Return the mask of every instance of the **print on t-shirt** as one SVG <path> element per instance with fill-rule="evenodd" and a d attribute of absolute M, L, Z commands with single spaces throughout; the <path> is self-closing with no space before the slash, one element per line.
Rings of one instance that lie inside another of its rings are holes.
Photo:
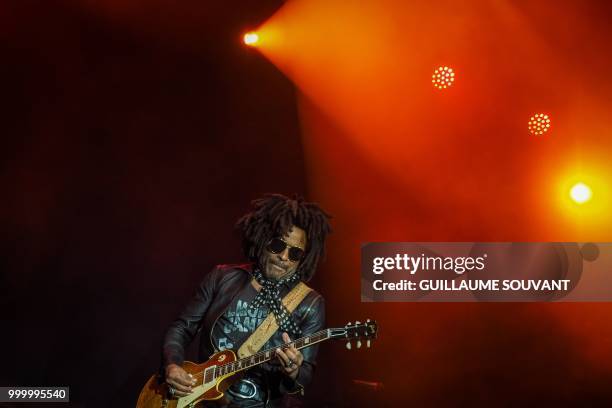
<path fill-rule="evenodd" d="M 218 338 L 218 348 L 220 351 L 237 348 L 258 327 L 268 314 L 267 309 L 263 307 L 253 310 L 249 308 L 249 302 L 239 298 L 236 303 L 229 307 L 225 314 L 221 317 L 218 323 L 222 328 L 222 334 Z"/>

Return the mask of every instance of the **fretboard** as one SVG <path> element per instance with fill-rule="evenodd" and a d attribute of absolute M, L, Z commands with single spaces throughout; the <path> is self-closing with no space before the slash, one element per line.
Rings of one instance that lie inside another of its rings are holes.
<path fill-rule="evenodd" d="M 331 331 L 327 329 L 303 337 L 281 346 L 262 351 L 252 355 L 226 364 L 210 367 L 205 371 L 204 376 L 205 382 L 209 382 L 219 377 L 245 370 L 268 361 L 275 357 L 277 348 L 286 349 L 293 345 L 297 349 L 302 349 L 331 338 Z"/>

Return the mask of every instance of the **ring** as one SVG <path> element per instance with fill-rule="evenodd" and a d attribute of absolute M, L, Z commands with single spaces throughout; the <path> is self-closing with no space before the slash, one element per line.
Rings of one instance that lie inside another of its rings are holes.
<path fill-rule="evenodd" d="M 169 388 L 169 392 L 170 396 L 174 396 L 176 391 L 174 387 L 173 386 L 169 384 L 168 386 Z"/>
<path fill-rule="evenodd" d="M 292 368 L 295 364 L 296 365 L 295 361 L 291 359 L 289 359 L 289 364 L 287 366 L 288 368 Z"/>

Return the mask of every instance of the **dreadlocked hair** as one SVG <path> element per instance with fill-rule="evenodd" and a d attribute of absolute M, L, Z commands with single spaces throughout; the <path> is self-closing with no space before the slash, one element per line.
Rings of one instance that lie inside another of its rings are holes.
<path fill-rule="evenodd" d="M 270 240 L 275 237 L 282 237 L 288 234 L 293 225 L 306 231 L 307 243 L 304 257 L 301 261 L 297 271 L 300 275 L 302 280 L 309 281 L 314 274 L 319 261 L 325 257 L 325 241 L 327 236 L 331 231 L 329 220 L 330 216 L 321 209 L 317 204 L 304 201 L 302 197 L 296 196 L 292 199 L 280 194 L 267 194 L 262 198 L 252 201 L 253 210 L 239 219 L 236 224 L 236 228 L 241 232 L 243 251 L 249 260 L 258 262 L 265 247 Z"/>

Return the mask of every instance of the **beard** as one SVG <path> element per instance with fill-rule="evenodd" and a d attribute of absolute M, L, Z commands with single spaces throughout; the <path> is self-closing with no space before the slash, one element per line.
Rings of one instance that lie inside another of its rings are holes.
<path fill-rule="evenodd" d="M 265 250 L 260 263 L 263 275 L 268 279 L 277 281 L 290 276 L 296 271 L 298 265 L 297 263 L 285 262 L 279 259 L 274 259 L 274 254 L 269 253 Z"/>

